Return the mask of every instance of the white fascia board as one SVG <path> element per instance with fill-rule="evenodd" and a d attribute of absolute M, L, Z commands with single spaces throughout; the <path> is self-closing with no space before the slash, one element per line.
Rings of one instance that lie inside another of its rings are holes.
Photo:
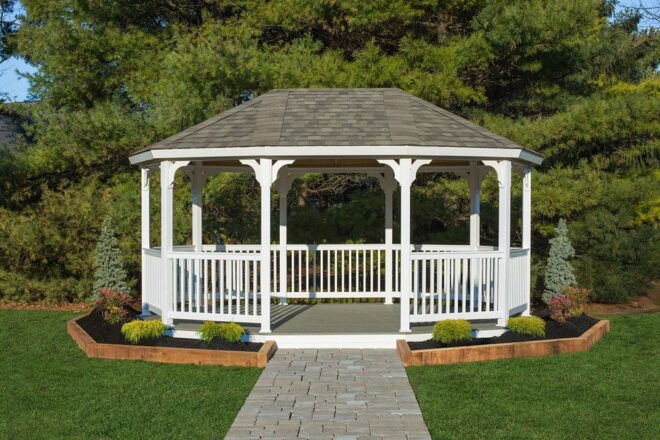
<path fill-rule="evenodd" d="M 236 159 L 259 158 L 263 157 L 274 158 L 304 159 L 313 158 L 399 158 L 403 157 L 418 158 L 492 159 L 515 159 L 537 165 L 541 164 L 543 157 L 530 151 L 522 149 L 497 148 L 445 147 L 402 146 L 294 146 L 290 147 L 274 146 L 242 147 L 165 149 L 148 150 L 129 157 L 132 165 L 157 160 L 168 160 L 183 159 L 190 160 L 231 158 Z"/>

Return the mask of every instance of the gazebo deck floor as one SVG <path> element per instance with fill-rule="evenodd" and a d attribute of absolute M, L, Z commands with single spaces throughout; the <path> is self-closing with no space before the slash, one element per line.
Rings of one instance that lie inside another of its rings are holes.
<path fill-rule="evenodd" d="M 326 335 L 373 334 L 392 334 L 399 333 L 400 315 L 400 304 L 366 303 L 319 303 L 317 304 L 307 304 L 271 305 L 271 329 L 273 335 Z M 496 324 L 496 320 L 472 320 L 473 328 L 481 332 L 501 330 Z M 176 331 L 196 332 L 202 323 L 195 321 L 175 321 Z M 412 334 L 428 334 L 433 332 L 433 323 L 428 324 L 411 324 Z M 259 334 L 259 325 L 247 323 L 244 327 L 247 333 L 253 335 Z"/>

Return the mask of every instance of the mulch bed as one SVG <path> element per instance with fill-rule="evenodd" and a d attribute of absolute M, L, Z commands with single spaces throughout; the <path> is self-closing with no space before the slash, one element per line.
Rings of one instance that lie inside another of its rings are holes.
<path fill-rule="evenodd" d="M 514 333 L 509 331 L 498 337 L 484 338 L 474 338 L 469 341 L 465 341 L 449 344 L 444 344 L 436 342 L 430 339 L 425 341 L 415 342 L 407 342 L 411 350 L 419 350 L 441 348 L 471 346 L 531 341 L 537 341 L 553 339 L 561 339 L 579 337 L 599 321 L 599 320 L 583 314 L 582 316 L 569 318 L 565 323 L 561 324 L 555 321 L 546 320 L 546 337 L 541 338 Z"/>
<path fill-rule="evenodd" d="M 126 341 L 124 337 L 121 333 L 121 328 L 122 324 L 109 324 L 103 318 L 101 313 L 98 309 L 94 309 L 90 314 L 77 320 L 78 325 L 84 329 L 97 343 L 159 347 L 187 348 L 237 351 L 258 352 L 263 343 L 231 343 L 216 339 L 209 344 L 201 340 L 182 338 L 177 338 L 165 336 L 155 339 L 142 341 L 138 344 L 132 344 Z M 135 319 L 139 313 L 131 308 L 129 311 L 129 320 Z"/>

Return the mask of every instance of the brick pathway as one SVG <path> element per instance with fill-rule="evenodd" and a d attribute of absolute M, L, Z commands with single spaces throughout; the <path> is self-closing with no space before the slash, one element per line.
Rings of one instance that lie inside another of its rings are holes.
<path fill-rule="evenodd" d="M 316 439 L 394 439 L 407 440 L 431 438 L 402 364 L 395 350 L 279 350 L 265 369 L 236 418 L 226 438 L 230 440 L 247 439 L 287 439 L 291 438 Z"/>

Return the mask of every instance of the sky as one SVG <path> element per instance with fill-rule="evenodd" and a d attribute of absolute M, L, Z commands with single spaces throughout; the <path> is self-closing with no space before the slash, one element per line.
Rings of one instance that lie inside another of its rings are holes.
<path fill-rule="evenodd" d="M 33 73 L 37 71 L 36 67 L 30 65 L 21 59 L 13 57 L 0 64 L 0 100 L 16 102 L 25 101 L 28 97 L 28 93 L 29 83 L 27 79 L 21 76 L 21 73 Z M 656 14 L 660 14 L 660 0 L 621 0 L 618 4 L 617 9 L 627 6 L 647 8 Z M 641 27 L 650 27 L 652 24 L 650 20 L 645 20 L 641 23 Z"/>

